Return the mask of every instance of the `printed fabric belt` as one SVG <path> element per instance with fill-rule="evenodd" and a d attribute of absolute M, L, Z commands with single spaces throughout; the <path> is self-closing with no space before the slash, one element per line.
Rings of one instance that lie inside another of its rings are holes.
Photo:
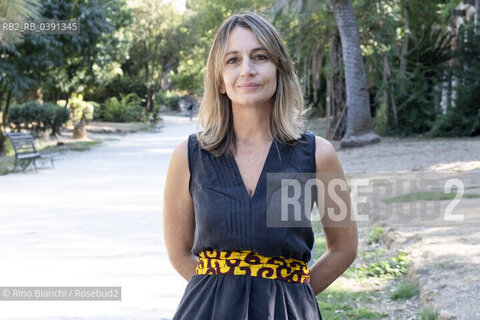
<path fill-rule="evenodd" d="M 289 282 L 306 283 L 310 283 L 310 271 L 307 263 L 293 258 L 281 257 L 267 257 L 248 250 L 236 251 L 237 250 L 219 251 L 209 249 L 199 253 L 199 258 L 195 273 L 201 275 L 219 275 L 223 274 L 238 275 L 245 275 L 285 281 Z"/>

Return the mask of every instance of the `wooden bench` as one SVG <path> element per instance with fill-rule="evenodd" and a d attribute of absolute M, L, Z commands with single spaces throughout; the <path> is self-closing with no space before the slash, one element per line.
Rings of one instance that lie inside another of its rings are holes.
<path fill-rule="evenodd" d="M 54 166 L 53 158 L 54 154 L 42 154 L 37 151 L 35 146 L 35 142 L 33 137 L 31 133 L 16 133 L 11 132 L 6 134 L 12 143 L 15 152 L 15 156 L 14 171 L 19 167 L 24 171 L 32 162 L 37 171 L 36 160 L 43 159 L 49 159 L 53 168 Z M 22 166 L 21 163 L 25 163 Z"/>

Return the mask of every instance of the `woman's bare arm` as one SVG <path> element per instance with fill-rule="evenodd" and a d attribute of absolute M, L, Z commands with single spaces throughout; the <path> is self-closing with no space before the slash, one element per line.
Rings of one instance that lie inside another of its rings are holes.
<path fill-rule="evenodd" d="M 194 274 L 197 262 L 197 258 L 191 252 L 193 241 L 195 225 L 193 204 L 191 196 L 189 192 L 189 183 L 190 173 L 188 165 L 188 139 L 179 144 L 174 150 L 170 162 L 165 183 L 163 215 L 164 238 L 169 259 L 172 265 L 182 277 L 189 281 Z"/>
<path fill-rule="evenodd" d="M 326 240 L 327 251 L 319 258 L 311 268 L 311 285 L 315 294 L 319 294 L 338 278 L 353 262 L 356 258 L 358 242 L 358 237 L 356 224 L 352 217 L 351 208 L 351 201 L 349 191 L 340 191 L 339 187 L 335 191 L 341 201 L 345 205 L 342 213 L 345 214 L 345 218 L 340 221 L 327 212 L 327 208 L 334 208 L 335 215 L 343 209 L 338 204 L 338 199 L 335 201 L 331 198 L 332 194 L 328 192 L 328 184 L 335 180 L 346 185 L 343 169 L 338 159 L 337 153 L 331 143 L 322 138 L 316 137 L 316 164 L 317 178 L 322 181 L 325 188 L 325 202 L 317 204 L 323 207 L 324 213 L 322 220 L 323 228 Z"/>

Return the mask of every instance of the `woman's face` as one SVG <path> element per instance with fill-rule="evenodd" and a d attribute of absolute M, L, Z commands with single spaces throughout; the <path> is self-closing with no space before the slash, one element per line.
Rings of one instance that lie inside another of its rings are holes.
<path fill-rule="evenodd" d="M 223 80 L 220 87 L 220 92 L 227 95 L 232 102 L 232 105 L 253 106 L 260 106 L 271 102 L 277 86 L 277 69 L 275 65 L 267 55 L 266 51 L 258 40 L 254 33 L 248 29 L 240 27 L 236 27 L 231 31 L 227 45 L 226 53 L 222 62 L 223 64 L 222 72 Z"/>

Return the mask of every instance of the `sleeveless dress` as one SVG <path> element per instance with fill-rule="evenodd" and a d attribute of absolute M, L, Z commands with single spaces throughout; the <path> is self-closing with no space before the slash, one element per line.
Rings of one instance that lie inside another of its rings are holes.
<path fill-rule="evenodd" d="M 190 135 L 188 141 L 188 158 L 190 173 L 189 190 L 193 200 L 195 215 L 195 230 L 192 254 L 197 255 L 206 249 L 223 250 L 251 250 L 261 255 L 272 257 L 282 256 L 295 258 L 307 262 L 311 259 L 311 252 L 314 242 L 314 235 L 311 227 L 281 228 L 266 227 L 266 174 L 270 172 L 315 172 L 315 135 L 310 131 L 306 131 L 294 146 L 288 146 L 277 140 L 273 140 L 253 196 L 250 200 L 235 159 L 230 155 L 214 156 L 200 147 L 195 134 Z M 320 311 L 310 283 L 297 283 L 251 276 L 222 274 L 212 275 L 196 274 L 189 281 L 173 319 L 184 320 L 208 319 L 249 320 L 265 319 L 272 320 L 303 319 L 314 320 L 321 319 Z"/>

